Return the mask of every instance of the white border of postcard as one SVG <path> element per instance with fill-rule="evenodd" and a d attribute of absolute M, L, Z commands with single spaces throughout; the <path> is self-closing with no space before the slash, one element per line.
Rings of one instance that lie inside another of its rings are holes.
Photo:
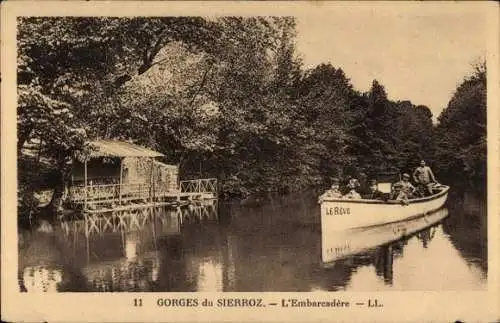
<path fill-rule="evenodd" d="M 206 2 L 136 2 L 132 1 L 118 2 L 111 1 L 83 2 L 72 1 L 50 2 L 9 1 L 2 3 L 1 11 L 2 48 L 1 63 L 2 80 L 1 95 L 1 149 L 2 279 L 2 319 L 8 321 L 36 321 L 93 322 L 116 321 L 124 322 L 197 321 L 379 321 L 412 322 L 435 321 L 492 321 L 500 319 L 499 278 L 499 202 L 499 155 L 498 68 L 499 41 L 498 6 L 493 2 L 460 3 L 454 2 L 398 2 L 394 3 L 364 2 Z M 481 11 L 488 23 L 488 35 L 481 35 L 488 43 L 487 63 L 488 67 L 488 268 L 488 287 L 486 291 L 406 292 L 376 292 L 356 293 L 350 292 L 258 293 L 267 302 L 279 302 L 283 298 L 307 298 L 319 300 L 339 299 L 352 302 L 360 299 L 379 298 L 384 304 L 383 309 L 355 308 L 251 308 L 222 308 L 204 309 L 200 307 L 165 308 L 156 306 L 158 298 L 236 298 L 255 297 L 256 293 L 88 293 L 37 294 L 21 293 L 17 285 L 16 170 L 16 17 L 34 15 L 46 16 L 65 15 L 105 16 L 172 15 L 306 15 L 312 19 L 317 14 L 327 15 L 329 10 L 345 10 L 347 15 L 366 9 L 384 11 L 417 10 L 427 14 L 454 9 L 458 13 L 473 10 Z M 143 298 L 143 307 L 133 307 L 134 298 Z"/>

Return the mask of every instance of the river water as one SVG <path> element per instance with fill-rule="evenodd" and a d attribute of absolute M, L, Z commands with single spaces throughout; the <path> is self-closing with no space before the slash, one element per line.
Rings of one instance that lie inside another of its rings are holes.
<path fill-rule="evenodd" d="M 487 234 L 485 202 L 471 194 L 450 194 L 446 208 L 440 210 L 449 216 L 412 236 L 384 245 L 366 245 L 368 249 L 354 255 L 349 255 L 325 266 L 321 261 L 321 235 L 319 211 L 313 192 L 274 199 L 260 206 L 242 206 L 237 203 L 224 203 L 213 201 L 187 207 L 138 211 L 132 214 L 111 215 L 99 218 L 75 219 L 55 224 L 43 223 L 35 229 L 19 231 L 19 286 L 21 291 L 33 292 L 98 291 L 108 292 L 129 291 L 186 292 L 205 291 L 220 292 L 225 291 L 246 292 L 269 291 L 290 292 L 313 291 L 446 290 L 478 290 L 486 288 L 487 266 Z"/>

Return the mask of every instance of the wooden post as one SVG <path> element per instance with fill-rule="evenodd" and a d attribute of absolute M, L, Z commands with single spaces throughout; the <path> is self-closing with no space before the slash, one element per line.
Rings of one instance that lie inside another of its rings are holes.
<path fill-rule="evenodd" d="M 152 158 L 152 185 L 153 195 L 153 199 L 157 198 L 156 197 L 156 186 L 155 188 L 156 176 L 157 176 L 154 172 L 155 168 L 154 163 L 154 158 Z"/>
<path fill-rule="evenodd" d="M 84 216 L 85 233 L 86 241 L 86 248 L 87 262 L 89 262 L 90 258 L 90 251 L 89 236 L 90 234 L 88 226 L 89 224 L 88 213 L 85 213 Z"/>
<path fill-rule="evenodd" d="M 84 165 L 84 210 L 88 209 L 87 208 L 87 193 L 88 195 L 87 188 L 87 161 L 85 158 Z"/>
<path fill-rule="evenodd" d="M 153 200 L 153 193 L 152 189 L 153 185 L 153 158 L 151 158 L 151 165 L 150 180 L 149 184 L 150 184 L 149 192 L 150 198 L 150 202 L 154 201 Z"/>
<path fill-rule="evenodd" d="M 122 185 L 123 167 L 123 162 L 124 158 L 120 158 L 120 170 L 119 187 L 119 205 L 121 205 L 122 195 Z"/>
<path fill-rule="evenodd" d="M 151 210 L 151 219 L 152 219 L 151 223 L 152 227 L 153 239 L 155 251 L 158 251 L 157 245 L 156 230 L 156 221 L 154 220 L 156 215 L 155 209 L 154 206 Z"/>

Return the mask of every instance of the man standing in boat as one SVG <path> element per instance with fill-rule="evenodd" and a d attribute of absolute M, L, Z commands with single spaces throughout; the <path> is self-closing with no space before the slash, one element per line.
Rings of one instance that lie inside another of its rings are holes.
<path fill-rule="evenodd" d="M 330 189 L 329 189 L 319 197 L 319 203 L 320 203 L 326 198 L 340 198 L 342 197 L 342 193 L 340 191 L 340 182 L 338 178 L 332 178 L 331 182 L 332 182 Z"/>
<path fill-rule="evenodd" d="M 416 168 L 413 174 L 413 178 L 415 182 L 419 187 L 419 189 L 427 195 L 433 195 L 432 188 L 433 184 L 437 182 L 432 171 L 430 167 L 426 165 L 425 161 L 421 159 L 420 166 Z"/>

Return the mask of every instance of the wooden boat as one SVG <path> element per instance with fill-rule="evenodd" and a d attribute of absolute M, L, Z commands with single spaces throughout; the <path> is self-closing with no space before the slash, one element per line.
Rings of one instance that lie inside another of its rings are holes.
<path fill-rule="evenodd" d="M 433 188 L 434 194 L 426 197 L 410 199 L 406 205 L 398 201 L 388 201 L 361 199 L 357 200 L 337 198 L 324 198 L 321 202 L 321 221 L 323 249 L 328 248 L 329 243 L 325 242 L 325 239 L 354 230 L 362 230 L 396 223 L 410 220 L 416 217 L 428 214 L 441 208 L 446 201 L 448 194 L 449 186 L 443 185 L 438 185 Z M 323 254 L 323 260 L 332 257 Z"/>

